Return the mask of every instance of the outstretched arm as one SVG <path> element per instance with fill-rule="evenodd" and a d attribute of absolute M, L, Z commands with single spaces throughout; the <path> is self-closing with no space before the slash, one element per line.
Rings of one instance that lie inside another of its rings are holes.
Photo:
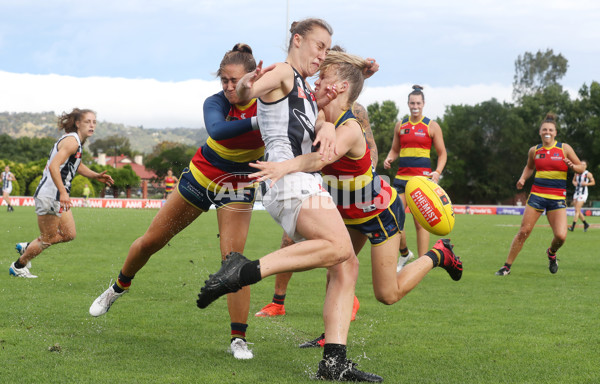
<path fill-rule="evenodd" d="M 210 137 L 216 140 L 222 140 L 232 138 L 253 130 L 258 129 L 257 119 L 255 116 L 250 118 L 240 120 L 228 121 L 226 119 L 231 107 L 231 105 L 222 92 L 211 96 L 205 100 L 203 107 L 204 120 L 206 129 Z"/>

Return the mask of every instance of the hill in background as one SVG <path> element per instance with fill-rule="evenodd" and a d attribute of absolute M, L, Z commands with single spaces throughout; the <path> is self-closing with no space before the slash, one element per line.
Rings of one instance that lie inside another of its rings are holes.
<path fill-rule="evenodd" d="M 167 128 L 163 129 L 147 128 L 140 126 L 127 126 L 116 123 L 100 121 L 94 136 L 89 139 L 90 144 L 95 140 L 115 135 L 123 136 L 129 138 L 132 149 L 146 154 L 151 152 L 154 146 L 163 141 L 177 142 L 198 147 L 205 143 L 208 135 L 204 128 Z M 26 113 L 0 112 L 0 134 L 7 134 L 13 138 L 26 137 L 51 137 L 58 138 L 61 134 L 57 128 L 56 122 L 58 117 L 54 112 Z"/>

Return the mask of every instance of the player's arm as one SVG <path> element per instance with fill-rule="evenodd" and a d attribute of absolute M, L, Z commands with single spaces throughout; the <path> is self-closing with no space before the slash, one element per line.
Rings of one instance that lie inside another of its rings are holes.
<path fill-rule="evenodd" d="M 430 127 L 430 133 L 433 140 L 433 145 L 435 149 L 438 156 L 436 169 L 431 173 L 431 180 L 437 183 L 446 164 L 447 160 L 447 153 L 443 137 L 443 133 L 441 128 L 437 122 L 431 120 Z"/>
<path fill-rule="evenodd" d="M 203 111 L 205 126 L 208 133 L 213 140 L 222 140 L 232 138 L 253 130 L 259 129 L 256 116 L 247 119 L 228 121 L 226 119 L 230 109 L 231 105 L 222 92 L 208 97 L 203 104 Z"/>
<path fill-rule="evenodd" d="M 77 140 L 73 137 L 69 136 L 60 141 L 57 148 L 57 152 L 48 167 L 51 178 L 58 190 L 60 205 L 64 210 L 69 210 L 72 204 L 70 200 L 70 197 L 62 180 L 60 169 L 60 165 L 66 162 L 70 156 L 76 153 L 79 147 Z"/>
<path fill-rule="evenodd" d="M 249 100 L 266 96 L 267 101 L 275 101 L 283 96 L 292 88 L 294 79 L 293 71 L 290 65 L 283 63 L 278 63 L 262 69 L 262 61 L 260 61 L 255 70 L 244 75 L 238 82 L 236 87 L 236 91 L 241 100 Z"/>
<path fill-rule="evenodd" d="M 576 173 L 573 177 L 572 182 L 573 186 L 577 187 L 577 175 Z"/>
<path fill-rule="evenodd" d="M 401 121 L 396 124 L 394 129 L 394 133 L 392 145 L 390 150 L 384 162 L 384 169 L 391 169 L 391 163 L 397 159 L 399 155 L 400 149 L 400 142 L 398 133 L 401 126 Z"/>
<path fill-rule="evenodd" d="M 588 172 L 587 175 L 588 180 L 589 180 L 586 184 L 586 186 L 594 186 L 595 184 L 595 180 L 593 174 L 590 172 Z"/>
<path fill-rule="evenodd" d="M 357 119 L 360 125 L 364 131 L 366 140 L 370 151 L 372 165 L 375 169 L 377 167 L 378 159 L 378 150 L 370 124 L 367 111 L 361 104 L 355 103 L 353 108 L 353 112 Z"/>
<path fill-rule="evenodd" d="M 577 173 L 581 174 L 587 169 L 587 165 L 581 162 L 571 146 L 569 144 L 563 143 L 563 149 L 565 156 L 564 161 L 567 166 L 572 169 Z"/>
<path fill-rule="evenodd" d="M 78 173 L 85 177 L 95 179 L 99 181 L 108 185 L 114 184 L 114 181 L 110 175 L 106 174 L 107 171 L 103 171 L 99 173 L 94 171 L 90 169 L 84 164 L 80 162 L 77 172 Z"/>
<path fill-rule="evenodd" d="M 526 166 L 525 166 L 521 175 L 516 185 L 518 189 L 522 189 L 524 185 L 526 180 L 532 175 L 535 169 L 535 158 L 534 160 L 535 152 L 535 146 L 531 147 L 528 153 L 528 160 Z"/>
<path fill-rule="evenodd" d="M 292 159 L 281 162 L 263 162 L 249 163 L 253 167 L 260 170 L 250 175 L 250 177 L 256 178 L 260 181 L 271 180 L 271 186 L 285 175 L 296 172 L 315 172 L 320 170 L 327 165 L 336 161 L 344 155 L 357 150 L 361 143 L 364 149 L 364 143 L 362 140 L 362 132 L 357 122 L 353 121 L 349 121 L 336 129 L 337 134 L 336 147 L 337 153 L 330 159 L 323 159 L 320 154 L 315 152 L 298 156 Z M 333 124 L 327 122 L 323 125 Z"/>

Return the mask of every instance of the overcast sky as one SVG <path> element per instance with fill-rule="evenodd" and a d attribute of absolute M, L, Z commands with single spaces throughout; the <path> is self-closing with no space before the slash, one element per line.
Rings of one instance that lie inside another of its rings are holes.
<path fill-rule="evenodd" d="M 376 101 L 395 100 L 402 116 L 407 113 L 406 97 L 414 83 L 424 85 L 426 97 L 425 115 L 442 117 L 446 105 L 479 103 L 493 98 L 510 103 L 515 60 L 521 54 L 550 48 L 568 58 L 570 68 L 561 83 L 575 96 L 581 86 L 600 79 L 600 0 L 490 0 L 470 1 L 423 0 L 416 2 L 389 0 L 354 1 L 348 0 L 290 0 L 288 9 L 286 0 L 101 0 L 0 0 L 0 111 L 20 112 L 65 111 L 77 106 L 97 110 L 99 120 L 149 127 L 203 127 L 202 104 L 206 97 L 220 90 L 214 74 L 224 53 L 238 42 L 249 43 L 256 57 L 269 64 L 285 59 L 286 33 L 292 21 L 308 17 L 319 17 L 328 21 L 334 29 L 333 43 L 342 45 L 350 53 L 376 58 L 382 67 L 369 81 L 359 100 L 366 105 Z"/>

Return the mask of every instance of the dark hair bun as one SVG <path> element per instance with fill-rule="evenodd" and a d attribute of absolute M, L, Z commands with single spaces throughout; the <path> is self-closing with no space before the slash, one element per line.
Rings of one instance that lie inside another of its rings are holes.
<path fill-rule="evenodd" d="M 543 121 L 546 122 L 556 123 L 556 115 L 553 113 L 548 113 Z"/>
<path fill-rule="evenodd" d="M 232 52 L 239 52 L 252 54 L 252 50 L 250 46 L 246 44 L 242 43 L 238 43 L 232 48 Z"/>
<path fill-rule="evenodd" d="M 413 90 L 418 91 L 423 91 L 424 87 L 419 85 L 413 85 L 412 88 Z"/>

